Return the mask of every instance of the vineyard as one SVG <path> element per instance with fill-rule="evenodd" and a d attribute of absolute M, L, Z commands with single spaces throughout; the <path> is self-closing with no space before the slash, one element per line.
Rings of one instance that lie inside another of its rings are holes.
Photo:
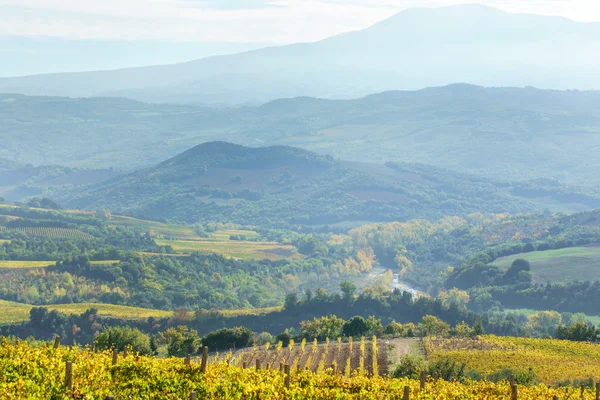
<path fill-rule="evenodd" d="M 323 344 L 318 344 L 316 339 L 312 342 L 308 342 L 304 338 L 300 343 L 290 342 L 289 346 L 284 348 L 280 342 L 274 347 L 267 345 L 261 348 L 246 349 L 234 353 L 230 362 L 238 366 L 259 364 L 264 366 L 277 368 L 281 364 L 290 364 L 292 371 L 307 370 L 319 373 L 330 370 L 348 377 L 355 373 L 363 375 L 386 375 L 388 371 L 388 349 L 386 345 L 379 345 L 375 336 L 372 341 L 367 342 L 364 337 L 359 341 L 353 342 L 351 338 L 348 343 L 342 343 L 341 338 L 336 341 L 327 341 Z"/>
<path fill-rule="evenodd" d="M 45 345 L 33 347 L 24 342 L 14 345 L 3 339 L 0 345 L 0 389 L 4 399 L 103 399 L 113 395 L 115 400 L 128 399 L 260 399 L 265 400 L 294 399 L 335 400 L 356 399 L 366 400 L 385 399 L 434 399 L 443 400 L 458 399 L 465 400 L 496 399 L 507 400 L 513 398 L 511 387 L 506 380 L 498 383 L 467 381 L 463 383 L 429 379 L 424 381 L 405 379 L 391 379 L 377 375 L 370 377 L 365 374 L 354 373 L 350 376 L 339 373 L 333 374 L 331 369 L 314 373 L 303 369 L 296 371 L 288 365 L 283 369 L 248 365 L 244 368 L 232 362 L 230 353 L 221 362 L 216 355 L 201 363 L 174 358 L 164 359 L 149 357 L 141 357 L 131 353 L 119 354 L 110 351 L 95 352 L 88 348 Z M 518 399 L 529 400 L 542 400 L 574 398 L 589 400 L 596 398 L 593 389 L 587 388 L 581 393 L 570 388 L 550 388 L 544 385 L 526 387 L 518 385 Z"/>
<path fill-rule="evenodd" d="M 88 234 L 83 232 L 76 229 L 63 228 L 49 227 L 16 227 L 8 228 L 0 225 L 0 232 L 7 231 L 16 231 L 25 233 L 36 236 L 43 236 L 51 238 L 69 239 L 82 240 L 92 240 L 95 238 Z"/>
<path fill-rule="evenodd" d="M 424 344 L 427 355 L 430 360 L 437 360 L 449 357 L 461 363 L 465 363 L 467 368 L 486 374 L 505 369 L 526 373 L 530 367 L 539 380 L 547 384 L 554 384 L 558 382 L 600 378 L 600 346 L 595 344 L 548 339 L 539 339 L 508 337 L 482 336 L 475 339 L 454 338 L 450 339 L 425 339 Z"/>

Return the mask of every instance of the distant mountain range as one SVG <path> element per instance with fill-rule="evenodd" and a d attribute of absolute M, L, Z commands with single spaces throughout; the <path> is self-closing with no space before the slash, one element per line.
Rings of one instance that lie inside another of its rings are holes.
<path fill-rule="evenodd" d="M 262 103 L 282 97 L 310 96 L 328 98 L 351 98 L 391 89 L 414 89 L 463 82 L 487 86 L 532 86 L 551 89 L 600 89 L 600 23 L 582 23 L 556 17 L 506 13 L 492 8 L 475 5 L 463 5 L 432 9 L 412 9 L 404 11 L 365 30 L 343 34 L 318 42 L 267 48 L 232 55 L 207 58 L 178 64 L 93 72 L 52 74 L 0 79 L 0 91 L 33 95 L 86 96 L 118 96 L 158 103 L 203 104 L 225 104 Z"/>
<path fill-rule="evenodd" d="M 218 109 L 206 107 L 146 104 L 131 100 L 115 98 L 74 99 L 0 94 L 0 158 L 37 165 L 57 164 L 81 168 L 130 170 L 154 165 L 199 143 L 218 140 L 251 146 L 286 145 L 298 147 L 350 161 L 421 163 L 504 181 L 518 181 L 543 178 L 583 187 L 598 193 L 600 178 L 596 172 L 600 167 L 600 91 L 547 91 L 530 88 L 486 88 L 467 85 L 452 85 L 416 91 L 387 92 L 354 100 L 331 100 L 300 98 L 273 101 L 262 106 Z"/>
<path fill-rule="evenodd" d="M 189 222 L 205 222 L 214 221 L 282 227 L 298 225 L 349 224 L 370 221 L 389 221 L 427 218 L 432 220 L 451 215 L 465 216 L 475 212 L 540 212 L 554 195 L 565 189 L 559 185 L 548 192 L 535 192 L 536 187 L 523 183 L 516 185 L 497 183 L 485 179 L 420 165 L 390 163 L 386 165 L 341 162 L 330 157 L 288 146 L 251 148 L 224 142 L 210 142 L 198 146 L 153 167 L 116 177 L 87 187 L 64 191 L 56 197 L 68 206 L 94 209 L 105 207 L 114 212 L 156 219 L 170 219 Z M 592 206 L 600 206 L 600 198 L 589 197 L 587 205 L 579 205 L 580 209 L 588 209 Z M 575 194 L 563 192 L 563 202 L 579 201 Z M 536 196 L 546 197 L 543 203 Z"/>

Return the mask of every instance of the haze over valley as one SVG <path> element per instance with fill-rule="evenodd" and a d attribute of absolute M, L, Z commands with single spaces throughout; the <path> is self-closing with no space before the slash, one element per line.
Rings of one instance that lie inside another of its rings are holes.
<path fill-rule="evenodd" d="M 468 4 L 451 0 L 411 2 L 378 1 L 172 0 L 87 3 L 0 0 L 0 57 L 9 59 L 0 69 L 0 388 L 9 398 L 164 398 L 359 399 L 433 396 L 441 400 L 495 398 L 598 398 L 600 325 L 600 80 L 600 8 L 583 0 L 519 2 Z"/>

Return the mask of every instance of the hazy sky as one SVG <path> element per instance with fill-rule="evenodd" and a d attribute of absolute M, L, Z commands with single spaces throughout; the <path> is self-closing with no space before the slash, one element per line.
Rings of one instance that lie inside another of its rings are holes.
<path fill-rule="evenodd" d="M 0 0 L 0 35 L 70 38 L 77 39 L 191 41 L 287 43 L 303 41 L 314 41 L 342 32 L 364 28 L 401 10 L 413 7 L 432 7 L 475 2 L 492 6 L 508 11 L 564 16 L 579 21 L 600 21 L 600 0 L 493 0 L 471 1 L 443 0 Z"/>

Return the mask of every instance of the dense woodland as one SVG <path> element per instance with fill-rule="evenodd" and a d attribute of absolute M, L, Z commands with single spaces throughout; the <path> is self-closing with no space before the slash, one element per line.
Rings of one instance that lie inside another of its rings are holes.
<path fill-rule="evenodd" d="M 268 240 L 291 243 L 300 256 L 275 261 L 234 259 L 215 254 L 197 253 L 175 256 L 170 246 L 158 246 L 152 233 L 140 226 L 128 226 L 117 223 L 106 208 L 90 213 L 65 211 L 55 202 L 39 198 L 21 206 L 3 205 L 0 238 L 0 261 L 49 261 L 49 267 L 29 269 L 2 269 L 0 299 L 39 306 L 91 302 L 126 305 L 173 311 L 173 317 L 135 321 L 98 315 L 94 309 L 78 316 L 34 307 L 28 322 L 2 327 L 4 334 L 47 338 L 56 333 L 71 341 L 89 343 L 96 334 L 110 327 L 129 326 L 154 337 L 173 328 L 189 329 L 201 336 L 223 328 L 245 327 L 253 332 L 252 337 L 261 333 L 301 338 L 309 336 L 323 340 L 328 334 L 319 333 L 319 325 L 339 327 L 354 317 L 376 317 L 381 334 L 391 323 L 414 324 L 395 328 L 403 335 L 419 335 L 418 323 L 428 316 L 435 317 L 452 327 L 463 324 L 498 335 L 575 336 L 583 333 L 569 330 L 570 323 L 588 323 L 586 315 L 597 315 L 594 300 L 600 292 L 600 282 L 582 281 L 535 283 L 529 262 L 517 259 L 509 268 L 493 265 L 498 258 L 546 250 L 571 248 L 600 242 L 599 213 L 522 215 L 472 213 L 464 217 L 446 217 L 434 222 L 424 220 L 364 225 L 342 234 L 323 231 L 304 232 L 256 227 L 260 236 L 234 240 Z M 390 291 L 392 273 L 421 290 L 422 294 L 415 295 L 399 290 Z M 270 307 L 283 304 L 283 310 L 227 316 L 217 310 Z M 357 288 L 351 281 L 358 282 L 376 269 L 391 271 L 367 287 Z M 503 311 L 514 308 L 553 311 L 546 317 Z M 212 225 L 194 225 L 194 232 L 210 238 Z M 334 289 L 341 280 L 340 291 Z"/>

